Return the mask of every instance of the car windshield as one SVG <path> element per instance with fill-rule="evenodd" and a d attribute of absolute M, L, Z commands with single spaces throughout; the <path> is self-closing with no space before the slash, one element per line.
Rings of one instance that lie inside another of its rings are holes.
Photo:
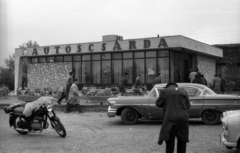
<path fill-rule="evenodd" d="M 216 95 L 216 93 L 207 87 L 206 87 L 204 91 L 203 95 L 206 96 Z"/>

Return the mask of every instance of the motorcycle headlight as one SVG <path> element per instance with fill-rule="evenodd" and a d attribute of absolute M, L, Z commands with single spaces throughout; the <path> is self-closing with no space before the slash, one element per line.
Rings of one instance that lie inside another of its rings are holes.
<path fill-rule="evenodd" d="M 49 105 L 48 104 L 47 109 L 49 112 L 52 111 L 53 107 L 52 105 Z"/>

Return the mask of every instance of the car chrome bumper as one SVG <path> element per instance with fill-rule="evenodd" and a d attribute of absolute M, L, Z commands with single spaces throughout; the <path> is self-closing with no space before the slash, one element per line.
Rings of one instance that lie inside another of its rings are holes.
<path fill-rule="evenodd" d="M 108 114 L 107 112 L 108 117 L 115 117 L 116 115 L 117 110 L 116 109 L 112 109 L 109 105 L 108 110 Z"/>
<path fill-rule="evenodd" d="M 220 135 L 221 141 L 226 147 L 234 147 L 232 148 L 237 147 L 237 142 L 233 143 L 235 142 L 228 142 L 228 140 L 224 137 L 224 133 L 223 133 Z"/>

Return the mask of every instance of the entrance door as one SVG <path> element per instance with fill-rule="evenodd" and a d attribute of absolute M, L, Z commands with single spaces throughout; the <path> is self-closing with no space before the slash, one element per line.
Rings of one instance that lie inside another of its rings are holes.
<path fill-rule="evenodd" d="M 184 82 L 190 82 L 189 78 L 189 74 L 190 72 L 189 71 L 188 60 L 184 60 Z"/>

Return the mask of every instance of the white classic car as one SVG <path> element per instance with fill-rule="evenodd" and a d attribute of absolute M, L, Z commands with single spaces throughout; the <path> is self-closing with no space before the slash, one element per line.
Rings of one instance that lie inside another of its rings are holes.
<path fill-rule="evenodd" d="M 227 111 L 223 113 L 223 117 L 221 119 L 223 127 L 223 131 L 221 135 L 221 142 L 225 145 L 227 149 L 237 148 L 237 153 L 240 153 L 240 110 L 235 110 L 233 111 Z"/>

